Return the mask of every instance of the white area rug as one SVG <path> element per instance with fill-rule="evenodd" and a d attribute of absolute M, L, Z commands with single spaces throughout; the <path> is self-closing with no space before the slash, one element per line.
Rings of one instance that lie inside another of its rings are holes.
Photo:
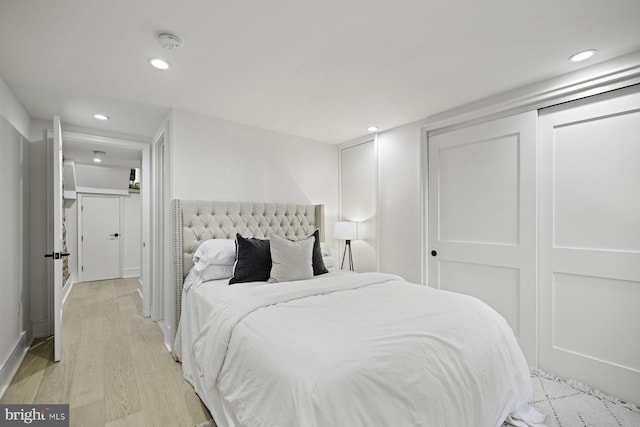
<path fill-rule="evenodd" d="M 625 403 L 613 397 L 607 395 L 573 380 L 564 381 L 540 370 L 534 369 L 531 376 L 534 392 L 534 398 L 530 403 L 538 410 L 546 415 L 545 424 L 550 427 L 640 427 L 640 408 L 634 405 Z M 201 424 L 195 427 L 217 427 L 212 420 Z M 509 427 L 508 423 L 502 426 Z"/>
<path fill-rule="evenodd" d="M 628 404 L 573 380 L 562 380 L 540 370 L 533 369 L 531 377 L 534 391 L 534 398 L 530 403 L 538 410 L 546 415 L 545 423 L 549 426 L 568 427 L 640 427 L 640 408 L 632 404 Z"/>

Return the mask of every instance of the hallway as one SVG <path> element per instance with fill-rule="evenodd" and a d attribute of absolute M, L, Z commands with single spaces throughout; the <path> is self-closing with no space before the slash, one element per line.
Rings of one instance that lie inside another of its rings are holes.
<path fill-rule="evenodd" d="M 59 363 L 52 362 L 52 338 L 35 340 L 17 374 L 0 403 L 45 404 L 70 403 L 70 426 L 194 426 L 210 418 L 193 389 L 183 378 L 180 364 L 175 362 L 165 348 L 161 331 L 154 322 L 141 316 L 141 299 L 136 289 L 138 278 L 76 283 L 65 303 L 63 314 L 63 340 L 62 359 Z"/>

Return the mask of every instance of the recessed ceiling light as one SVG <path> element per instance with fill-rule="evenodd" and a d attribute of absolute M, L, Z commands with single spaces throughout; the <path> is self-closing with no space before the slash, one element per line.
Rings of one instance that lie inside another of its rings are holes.
<path fill-rule="evenodd" d="M 149 58 L 149 63 L 154 67 L 161 70 L 167 70 L 170 66 L 170 64 L 166 61 L 162 59 L 158 58 Z"/>
<path fill-rule="evenodd" d="M 93 118 L 94 117 L 96 119 L 105 121 L 110 119 L 110 117 L 103 114 L 94 114 Z"/>
<path fill-rule="evenodd" d="M 102 161 L 103 157 L 107 154 L 103 151 L 94 151 L 94 156 L 93 161 L 97 163 L 103 162 Z"/>
<path fill-rule="evenodd" d="M 379 129 L 379 127 L 375 126 L 370 126 L 369 128 L 368 126 L 368 131 L 373 132 L 377 132 Z"/>
<path fill-rule="evenodd" d="M 582 51 L 575 54 L 570 57 L 569 58 L 570 61 L 574 62 L 578 62 L 583 61 L 590 58 L 591 57 L 598 51 L 594 49 L 590 49 L 588 50 Z"/>

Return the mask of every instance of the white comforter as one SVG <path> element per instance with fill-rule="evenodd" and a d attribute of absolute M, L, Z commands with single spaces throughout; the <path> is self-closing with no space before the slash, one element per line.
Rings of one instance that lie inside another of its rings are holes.
<path fill-rule="evenodd" d="M 472 297 L 408 283 L 396 276 L 379 273 L 319 276 L 313 280 L 268 284 L 219 285 L 208 289 L 208 282 L 188 292 L 208 293 L 207 314 L 200 307 L 198 330 L 192 330 L 182 345 L 183 352 L 191 352 L 185 370 L 201 395 L 217 395 L 231 416 L 224 422 L 229 425 L 278 427 L 379 426 L 499 426 L 510 415 L 518 419 L 536 415 L 526 404 L 532 393 L 526 362 L 506 321 L 487 305 Z"/>

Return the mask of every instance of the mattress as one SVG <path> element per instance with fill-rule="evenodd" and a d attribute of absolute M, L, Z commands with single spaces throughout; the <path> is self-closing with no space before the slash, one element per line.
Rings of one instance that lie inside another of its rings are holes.
<path fill-rule="evenodd" d="M 229 286 L 227 280 L 191 284 L 188 275 L 182 300 L 182 312 L 177 343 L 182 361 L 184 375 L 209 408 L 220 427 L 295 426 L 499 426 L 508 418 L 516 424 L 527 425 L 542 421 L 527 403 L 532 394 L 528 368 L 511 329 L 499 314 L 476 298 L 410 283 L 390 274 L 333 272 L 310 280 L 276 283 L 252 282 Z"/>

